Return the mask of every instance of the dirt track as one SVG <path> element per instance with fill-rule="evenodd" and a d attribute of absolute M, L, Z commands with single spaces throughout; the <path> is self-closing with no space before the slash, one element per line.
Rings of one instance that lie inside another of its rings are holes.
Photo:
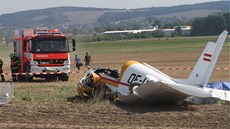
<path fill-rule="evenodd" d="M 139 128 L 192 128 L 209 128 L 222 129 L 230 127 L 230 106 L 217 104 L 213 105 L 197 105 L 175 106 L 128 106 L 111 104 L 107 102 L 95 103 L 87 103 L 79 102 L 73 103 L 65 101 L 67 102 L 56 103 L 16 102 L 7 104 L 6 106 L 0 107 L 0 128 L 74 128 Z M 94 62 L 93 67 L 100 66 L 110 68 L 120 68 L 124 62 L 129 59 L 134 59 L 138 56 L 141 61 L 144 61 L 158 68 L 171 67 L 192 67 L 197 59 L 196 55 L 190 53 L 182 55 L 184 57 L 180 59 L 181 54 L 167 53 L 163 56 L 159 53 L 138 54 L 138 55 L 131 54 L 124 57 L 119 57 L 123 55 L 110 55 L 106 58 L 100 55 L 94 55 Z M 215 81 L 229 80 L 229 71 L 214 71 L 214 74 L 211 79 Z M 184 78 L 188 75 L 190 71 L 162 71 L 169 75 L 178 78 Z M 217 67 L 229 67 L 228 59 L 229 59 L 228 53 L 223 53 L 218 63 Z M 78 78 L 70 78 L 70 81 L 76 81 L 85 74 L 79 74 Z M 166 56 L 171 54 L 171 57 Z M 112 58 L 115 60 L 110 60 Z M 116 62 L 112 61 L 116 60 Z"/>
<path fill-rule="evenodd" d="M 230 109 L 230 105 L 202 105 L 198 106 L 193 105 L 183 106 L 131 106 L 115 105 L 107 103 L 100 104 L 66 103 L 52 104 L 48 103 L 42 104 L 32 104 L 25 103 L 21 104 L 8 104 L 7 106 L 1 107 L 0 120 L 0 127 L 3 128 L 216 128 L 220 129 L 229 128 L 230 124 L 229 122 L 230 118 L 230 114 L 229 113 Z"/>

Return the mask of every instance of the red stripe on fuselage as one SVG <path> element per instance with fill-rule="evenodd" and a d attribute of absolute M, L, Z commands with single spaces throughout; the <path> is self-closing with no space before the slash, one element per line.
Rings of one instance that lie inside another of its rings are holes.
<path fill-rule="evenodd" d="M 208 57 L 212 57 L 212 55 L 210 54 L 205 53 L 204 56 Z"/>
<path fill-rule="evenodd" d="M 118 81 L 107 78 L 103 77 L 99 75 L 101 78 L 106 80 L 109 81 L 119 84 L 126 86 L 128 86 L 130 85 L 119 81 Z"/>
<path fill-rule="evenodd" d="M 211 59 L 203 58 L 204 61 L 211 62 Z"/>

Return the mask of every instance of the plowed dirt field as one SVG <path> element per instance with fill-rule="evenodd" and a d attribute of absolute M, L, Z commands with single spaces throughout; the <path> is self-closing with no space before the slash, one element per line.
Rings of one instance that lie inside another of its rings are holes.
<path fill-rule="evenodd" d="M 15 104 L 11 103 L 0 108 L 0 128 L 65 128 L 63 129 L 72 128 L 131 128 L 157 128 L 155 129 L 163 128 L 161 129 L 170 128 L 200 128 L 211 129 L 209 128 L 218 129 L 225 129 L 229 128 L 230 124 L 229 120 L 230 120 L 230 105 L 222 105 L 218 104 L 214 105 L 199 105 L 177 106 L 126 106 L 122 105 L 119 106 L 108 103 L 98 104 L 70 103 L 57 103 L 59 104 L 44 103 L 43 104 L 19 103 Z"/>

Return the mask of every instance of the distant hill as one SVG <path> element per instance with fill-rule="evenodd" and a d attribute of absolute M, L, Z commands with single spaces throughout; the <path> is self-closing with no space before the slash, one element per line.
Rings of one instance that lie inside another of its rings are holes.
<path fill-rule="evenodd" d="M 145 8 L 130 10 L 125 11 L 127 12 L 109 12 L 99 18 L 99 22 L 104 22 L 108 21 L 113 22 L 132 19 L 150 17 L 175 17 L 173 16 L 182 17 L 189 17 L 206 16 L 213 13 L 222 12 L 228 12 L 229 10 L 229 1 L 219 1 L 217 2 L 210 2 L 195 4 L 187 5 L 183 5 L 168 7 L 159 7 Z"/>
<path fill-rule="evenodd" d="M 113 10 L 111 9 L 91 8 L 77 7 L 54 7 L 56 8 L 51 8 L 35 10 L 26 11 L 18 12 L 10 14 L 6 14 L 0 15 L 0 30 L 7 28 L 8 29 L 17 28 L 29 28 L 39 26 L 55 27 L 59 27 L 64 25 L 75 24 L 75 25 L 80 24 L 86 24 L 97 23 L 98 18 L 102 16 L 107 12 L 113 12 Z"/>
<path fill-rule="evenodd" d="M 229 12 L 229 1 L 219 1 L 217 2 L 208 2 L 204 3 L 187 5 L 183 5 L 168 7 L 160 7 L 144 8 L 128 10 L 122 9 L 95 8 L 73 7 L 59 7 L 51 8 L 36 10 L 25 11 L 7 14 L 0 15 L 0 30 L 11 30 L 25 28 L 33 28 L 39 26 L 43 26 L 59 28 L 63 27 L 64 28 L 70 26 L 76 26 L 88 24 L 94 25 L 99 24 L 103 24 L 107 22 L 118 22 L 136 19 L 143 19 L 147 17 L 186 17 L 191 18 L 199 16 L 206 16 L 210 14 L 221 12 Z"/>

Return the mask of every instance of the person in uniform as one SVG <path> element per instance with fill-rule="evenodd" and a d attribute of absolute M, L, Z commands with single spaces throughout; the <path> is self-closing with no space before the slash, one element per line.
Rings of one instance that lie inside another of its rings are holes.
<path fill-rule="evenodd" d="M 76 54 L 75 57 L 75 61 L 77 69 L 80 70 L 80 67 L 84 64 L 82 64 L 80 59 Z"/>
<path fill-rule="evenodd" d="M 3 68 L 3 62 L 1 58 L 0 60 L 0 70 L 1 80 L 4 81 L 5 81 L 4 74 L 3 76 L 3 71 L 2 66 Z"/>
<path fill-rule="evenodd" d="M 13 53 L 11 57 L 11 66 L 12 80 L 15 82 L 17 79 L 17 77 L 15 73 L 18 73 L 19 72 L 20 64 L 20 60 L 16 55 L 16 53 Z"/>
<path fill-rule="evenodd" d="M 84 59 L 85 65 L 89 70 L 90 68 L 90 63 L 92 63 L 92 61 L 91 57 L 88 53 L 87 51 Z"/>

